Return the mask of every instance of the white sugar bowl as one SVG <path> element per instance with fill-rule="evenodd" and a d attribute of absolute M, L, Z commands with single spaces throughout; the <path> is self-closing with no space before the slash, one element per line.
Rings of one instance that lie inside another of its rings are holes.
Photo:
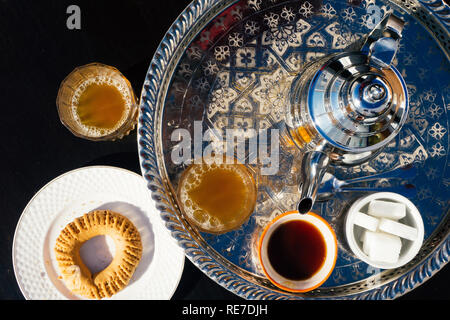
<path fill-rule="evenodd" d="M 417 254 L 422 246 L 424 235 L 424 224 L 420 213 L 416 207 L 410 200 L 399 194 L 388 192 L 379 192 L 364 197 L 357 200 L 349 209 L 345 221 L 345 233 L 348 244 L 353 253 L 361 260 L 374 267 L 385 269 L 393 269 L 404 265 L 413 259 Z"/>

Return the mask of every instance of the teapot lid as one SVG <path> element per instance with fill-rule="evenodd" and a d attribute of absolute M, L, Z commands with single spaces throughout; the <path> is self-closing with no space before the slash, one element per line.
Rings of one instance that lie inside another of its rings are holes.
<path fill-rule="evenodd" d="M 316 130 L 333 146 L 352 152 L 363 152 L 377 149 L 388 143 L 398 132 L 406 120 L 408 108 L 408 99 L 406 85 L 403 78 L 397 69 L 391 65 L 397 49 L 400 32 L 391 26 L 398 27 L 398 18 L 392 16 L 384 20 L 382 24 L 369 35 L 361 51 L 344 53 L 335 55 L 325 62 L 312 77 L 307 93 L 307 109 Z"/>

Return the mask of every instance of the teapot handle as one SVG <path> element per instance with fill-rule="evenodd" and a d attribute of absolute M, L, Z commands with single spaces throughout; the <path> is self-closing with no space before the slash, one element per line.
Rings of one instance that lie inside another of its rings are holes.
<path fill-rule="evenodd" d="M 367 54 L 369 58 L 369 63 L 379 68 L 386 68 L 391 65 L 397 52 L 403 29 L 405 23 L 402 19 L 392 14 L 387 14 L 382 20 L 370 33 L 367 38 L 361 49 L 361 51 Z"/>

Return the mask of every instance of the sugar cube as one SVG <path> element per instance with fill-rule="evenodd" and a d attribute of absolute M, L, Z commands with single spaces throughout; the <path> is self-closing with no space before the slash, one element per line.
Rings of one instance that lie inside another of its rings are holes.
<path fill-rule="evenodd" d="M 368 210 L 368 214 L 372 216 L 383 218 L 393 219 L 394 220 L 398 220 L 406 216 L 406 208 L 405 204 L 401 203 L 385 201 L 381 200 L 373 200 L 369 203 Z"/>
<path fill-rule="evenodd" d="M 380 230 L 384 232 L 389 233 L 408 240 L 415 240 L 417 237 L 418 232 L 416 228 L 412 227 L 409 226 L 399 222 L 384 218 L 381 218 L 379 225 L 379 230 Z"/>
<path fill-rule="evenodd" d="M 398 261 L 401 248 L 401 241 L 399 237 L 394 235 L 389 234 L 382 232 L 375 232 L 366 230 L 363 238 L 363 251 L 368 255 L 370 259 L 377 262 L 394 263 Z"/>
<path fill-rule="evenodd" d="M 363 251 L 365 254 L 369 256 L 370 252 L 370 247 L 373 243 L 373 236 L 368 232 L 370 231 L 365 230 L 362 234 L 361 240 L 363 244 Z"/>
<path fill-rule="evenodd" d="M 353 222 L 354 224 L 369 230 L 372 231 L 376 231 L 379 223 L 379 219 L 368 215 L 361 212 L 357 212 L 354 214 L 354 218 Z"/>

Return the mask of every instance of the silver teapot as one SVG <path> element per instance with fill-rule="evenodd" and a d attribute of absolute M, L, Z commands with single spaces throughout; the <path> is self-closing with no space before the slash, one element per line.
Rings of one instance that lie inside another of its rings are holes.
<path fill-rule="evenodd" d="M 318 189 L 324 174 L 331 165 L 353 166 L 366 162 L 372 158 L 398 134 L 406 120 L 409 107 L 406 85 L 400 73 L 392 64 L 398 48 L 404 23 L 401 19 L 393 15 L 387 15 L 367 36 L 359 51 L 346 52 L 329 55 L 307 66 L 294 80 L 289 93 L 286 126 L 289 135 L 297 147 L 304 151 L 299 188 L 300 198 L 297 209 L 301 213 L 309 212 L 315 201 Z"/>

